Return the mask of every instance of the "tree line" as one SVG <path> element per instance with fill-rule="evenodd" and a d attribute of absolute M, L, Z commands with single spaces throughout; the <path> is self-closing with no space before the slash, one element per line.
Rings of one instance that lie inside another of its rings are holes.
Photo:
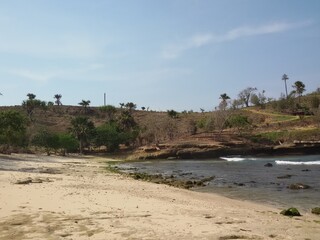
<path fill-rule="evenodd" d="M 34 112 L 39 109 L 45 112 L 54 104 L 37 99 L 35 94 L 30 93 L 26 94 L 28 98 L 22 102 L 22 107 L 25 111 L 25 113 L 15 110 L 0 111 L 0 152 L 9 153 L 14 148 L 26 148 L 30 147 L 43 149 L 49 155 L 53 152 L 64 155 L 71 152 L 78 152 L 83 153 L 85 149 L 95 148 L 96 149 L 103 148 L 107 151 L 112 152 L 118 149 L 121 144 L 128 146 L 134 143 L 139 132 L 139 128 L 132 115 L 132 111 L 137 107 L 132 103 L 126 103 L 116 117 L 117 108 L 111 105 L 103 106 L 99 108 L 100 112 L 105 114 L 106 118 L 104 124 L 96 126 L 90 118 L 88 112 L 89 101 L 82 100 L 79 104 L 83 107 L 84 111 L 78 116 L 73 117 L 70 121 L 68 130 L 65 132 L 56 132 L 50 131 L 46 128 L 41 128 L 32 134 L 28 134 L 27 129 L 34 124 L 36 120 L 34 117 Z M 54 95 L 56 105 L 61 106 L 61 94 Z"/>

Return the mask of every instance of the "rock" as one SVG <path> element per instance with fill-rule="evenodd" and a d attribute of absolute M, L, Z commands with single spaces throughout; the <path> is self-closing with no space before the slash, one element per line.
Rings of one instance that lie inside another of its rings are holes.
<path fill-rule="evenodd" d="M 168 157 L 167 160 L 176 160 L 178 158 L 176 157 Z"/>
<path fill-rule="evenodd" d="M 289 189 L 294 190 L 307 189 L 312 188 L 308 185 L 307 185 L 300 183 L 296 183 L 294 184 L 290 184 L 292 185 L 288 186 Z"/>
<path fill-rule="evenodd" d="M 313 214 L 320 215 L 320 207 L 316 207 L 311 210 L 311 211 Z"/>
<path fill-rule="evenodd" d="M 32 183 L 32 178 L 28 177 L 28 178 L 20 180 L 18 180 L 14 183 L 17 184 L 28 184 Z"/>
<path fill-rule="evenodd" d="M 292 175 L 288 174 L 283 176 L 279 176 L 276 178 L 281 179 L 288 179 L 292 177 Z"/>
<path fill-rule="evenodd" d="M 245 184 L 243 183 L 238 183 L 234 182 L 233 184 L 239 186 L 245 186 Z"/>
<path fill-rule="evenodd" d="M 28 178 L 20 180 L 18 180 L 14 183 L 17 184 L 23 184 L 38 183 L 48 182 L 52 182 L 53 181 L 48 178 L 37 178 L 31 179 L 33 178 L 29 177 Z"/>
<path fill-rule="evenodd" d="M 273 167 L 273 164 L 272 163 L 268 163 L 263 166 L 267 167 Z"/>
<path fill-rule="evenodd" d="M 312 171 L 309 169 L 305 169 L 301 170 L 301 171 L 305 172 Z"/>
<path fill-rule="evenodd" d="M 292 207 L 293 208 L 286 209 L 280 212 L 280 214 L 287 216 L 301 216 L 301 215 L 297 209 Z"/>

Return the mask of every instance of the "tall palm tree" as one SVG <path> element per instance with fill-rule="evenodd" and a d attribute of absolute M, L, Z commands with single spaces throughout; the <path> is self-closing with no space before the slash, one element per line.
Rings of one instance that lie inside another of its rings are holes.
<path fill-rule="evenodd" d="M 287 86 L 286 81 L 290 78 L 285 74 L 283 74 L 282 79 L 285 83 L 286 99 L 287 98 L 288 98 Z"/>

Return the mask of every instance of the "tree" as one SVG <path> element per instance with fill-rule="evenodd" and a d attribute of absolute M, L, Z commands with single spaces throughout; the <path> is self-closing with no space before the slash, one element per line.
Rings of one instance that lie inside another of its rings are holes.
<path fill-rule="evenodd" d="M 58 133 L 59 142 L 59 146 L 62 150 L 62 155 L 64 156 L 67 154 L 65 153 L 74 152 L 77 150 L 79 143 L 75 137 L 69 134 L 65 133 L 60 133 L 59 135 Z"/>
<path fill-rule="evenodd" d="M 27 114 L 30 120 L 32 120 L 32 116 L 34 112 L 35 109 L 41 107 L 44 109 L 46 107 L 46 103 L 43 101 L 36 99 L 36 95 L 31 93 L 27 93 L 28 99 L 23 101 L 22 103 L 22 107 L 27 111 Z"/>
<path fill-rule="evenodd" d="M 129 110 L 123 110 L 117 120 L 117 126 L 120 132 L 125 135 L 127 140 L 124 144 L 128 145 L 134 142 L 137 137 L 139 133 L 139 127 L 134 118 L 132 115 L 132 112 Z"/>
<path fill-rule="evenodd" d="M 219 107 L 221 110 L 225 110 L 226 109 L 228 104 L 227 101 L 227 100 L 231 98 L 225 93 L 224 93 L 220 95 L 219 99 L 220 99 L 222 100 L 219 105 Z"/>
<path fill-rule="evenodd" d="M 134 119 L 130 111 L 126 110 L 124 111 L 122 111 L 118 119 L 118 124 L 119 128 L 123 131 L 129 131 L 137 126 L 137 124 Z"/>
<path fill-rule="evenodd" d="M 167 113 L 169 117 L 174 119 L 179 117 L 179 113 L 177 111 L 173 110 L 167 110 Z"/>
<path fill-rule="evenodd" d="M 146 108 L 143 106 L 141 107 L 142 111 L 145 111 Z"/>
<path fill-rule="evenodd" d="M 62 96 L 61 94 L 55 94 L 54 97 L 54 99 L 56 99 L 55 103 L 59 106 L 62 105 L 61 100 L 59 100 L 63 97 Z"/>
<path fill-rule="evenodd" d="M 286 98 L 288 98 L 287 86 L 286 81 L 290 78 L 285 74 L 283 74 L 282 79 L 284 81 L 285 85 Z"/>
<path fill-rule="evenodd" d="M 302 95 L 302 94 L 305 90 L 306 92 L 305 85 L 304 83 L 300 81 L 296 81 L 292 87 L 296 90 L 293 91 L 298 95 L 299 102 L 300 104 L 300 99 Z"/>
<path fill-rule="evenodd" d="M 265 95 L 265 90 L 261 91 L 263 92 L 257 94 L 253 93 L 250 100 L 253 105 L 258 106 L 261 108 L 265 108 L 266 100 L 267 102 L 267 97 Z"/>
<path fill-rule="evenodd" d="M 78 102 L 79 105 L 84 107 L 85 114 L 86 112 L 87 114 L 87 109 L 91 102 L 90 100 L 82 100 L 79 104 Z"/>
<path fill-rule="evenodd" d="M 45 150 L 48 156 L 51 154 L 51 150 L 58 150 L 60 146 L 59 143 L 59 136 L 44 129 L 42 130 L 41 130 L 34 136 L 32 140 L 32 144 L 39 147 L 43 147 Z"/>
<path fill-rule="evenodd" d="M 88 143 L 90 138 L 94 135 L 94 132 L 95 128 L 93 122 L 91 121 L 86 117 L 79 116 L 74 118 L 71 121 L 71 125 L 70 132 L 78 139 L 79 143 L 79 150 L 82 155 L 83 151 L 83 148 L 86 142 L 87 143 Z"/>
<path fill-rule="evenodd" d="M 34 100 L 36 97 L 36 95 L 32 93 L 28 93 L 27 95 L 29 100 Z"/>
<path fill-rule="evenodd" d="M 257 88 L 247 87 L 247 88 L 241 91 L 238 95 L 240 101 L 244 103 L 246 107 L 249 107 L 249 103 L 251 95 L 252 94 L 257 90 Z"/>
<path fill-rule="evenodd" d="M 232 109 L 236 110 L 234 109 L 238 109 L 242 107 L 243 107 L 243 102 L 242 101 L 238 99 L 234 99 L 231 103 L 231 104 Z"/>
<path fill-rule="evenodd" d="M 125 106 L 128 110 L 129 108 L 129 111 L 135 110 L 137 106 L 137 105 L 132 102 L 129 102 L 125 104 Z"/>
<path fill-rule="evenodd" d="M 96 133 L 95 142 L 96 146 L 106 146 L 108 151 L 111 152 L 115 151 L 119 148 L 119 144 L 124 143 L 129 139 L 124 138 L 126 135 L 122 132 L 121 132 L 116 123 L 112 122 L 114 123 L 107 123 L 103 125 L 96 128 Z"/>
<path fill-rule="evenodd" d="M 5 145 L 6 151 L 11 146 L 20 146 L 25 144 L 26 142 L 26 126 L 27 122 L 24 116 L 20 113 L 16 111 L 8 110 L 10 111 L 6 111 L 0 112 L 0 143 Z"/>

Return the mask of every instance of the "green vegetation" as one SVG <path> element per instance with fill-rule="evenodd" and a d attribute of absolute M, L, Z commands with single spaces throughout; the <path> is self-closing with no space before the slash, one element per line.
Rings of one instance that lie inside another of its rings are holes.
<path fill-rule="evenodd" d="M 318 140 L 320 137 L 320 133 L 319 129 L 315 128 L 314 129 L 310 129 L 292 130 L 286 130 L 276 131 L 266 132 L 255 135 L 256 138 L 259 138 L 268 140 L 274 143 L 277 143 L 286 141 L 303 140 L 307 139 L 310 140 Z"/>
<path fill-rule="evenodd" d="M 27 141 L 26 136 L 26 132 L 27 122 L 24 116 L 20 113 L 16 111 L 8 110 L 10 111 L 6 111 L 0 112 L 0 144 L 4 146 L 3 152 L 7 152 L 11 146 L 25 146 Z"/>
<path fill-rule="evenodd" d="M 282 211 L 281 212 L 282 215 L 293 217 L 291 216 L 301 216 L 300 212 L 295 208 L 291 207 L 293 208 L 286 209 Z"/>
<path fill-rule="evenodd" d="M 226 125 L 231 128 L 236 128 L 239 134 L 242 134 L 243 131 L 247 130 L 251 127 L 251 123 L 248 118 L 247 116 L 241 115 L 231 115 L 227 120 Z"/>
<path fill-rule="evenodd" d="M 78 139 L 79 143 L 79 149 L 80 153 L 83 153 L 83 149 L 86 144 L 87 146 L 92 138 L 93 138 L 94 134 L 95 127 L 93 122 L 88 119 L 90 118 L 80 116 L 79 117 L 73 118 L 71 121 L 71 125 L 70 132 Z"/>
<path fill-rule="evenodd" d="M 178 118 L 179 117 L 179 113 L 174 110 L 167 110 L 168 115 L 169 117 L 175 119 L 173 118 Z"/>
<path fill-rule="evenodd" d="M 105 105 L 107 106 L 102 106 L 99 108 L 100 112 L 105 113 L 107 118 L 107 121 L 113 121 L 116 113 L 117 111 L 116 107 L 115 107 L 111 105 Z"/>
<path fill-rule="evenodd" d="M 32 141 L 32 145 L 40 147 L 43 147 L 48 156 L 49 156 L 52 150 L 57 151 L 57 148 L 58 150 L 60 146 L 59 142 L 59 138 L 57 134 L 51 133 L 46 130 L 41 130 L 33 137 Z"/>

